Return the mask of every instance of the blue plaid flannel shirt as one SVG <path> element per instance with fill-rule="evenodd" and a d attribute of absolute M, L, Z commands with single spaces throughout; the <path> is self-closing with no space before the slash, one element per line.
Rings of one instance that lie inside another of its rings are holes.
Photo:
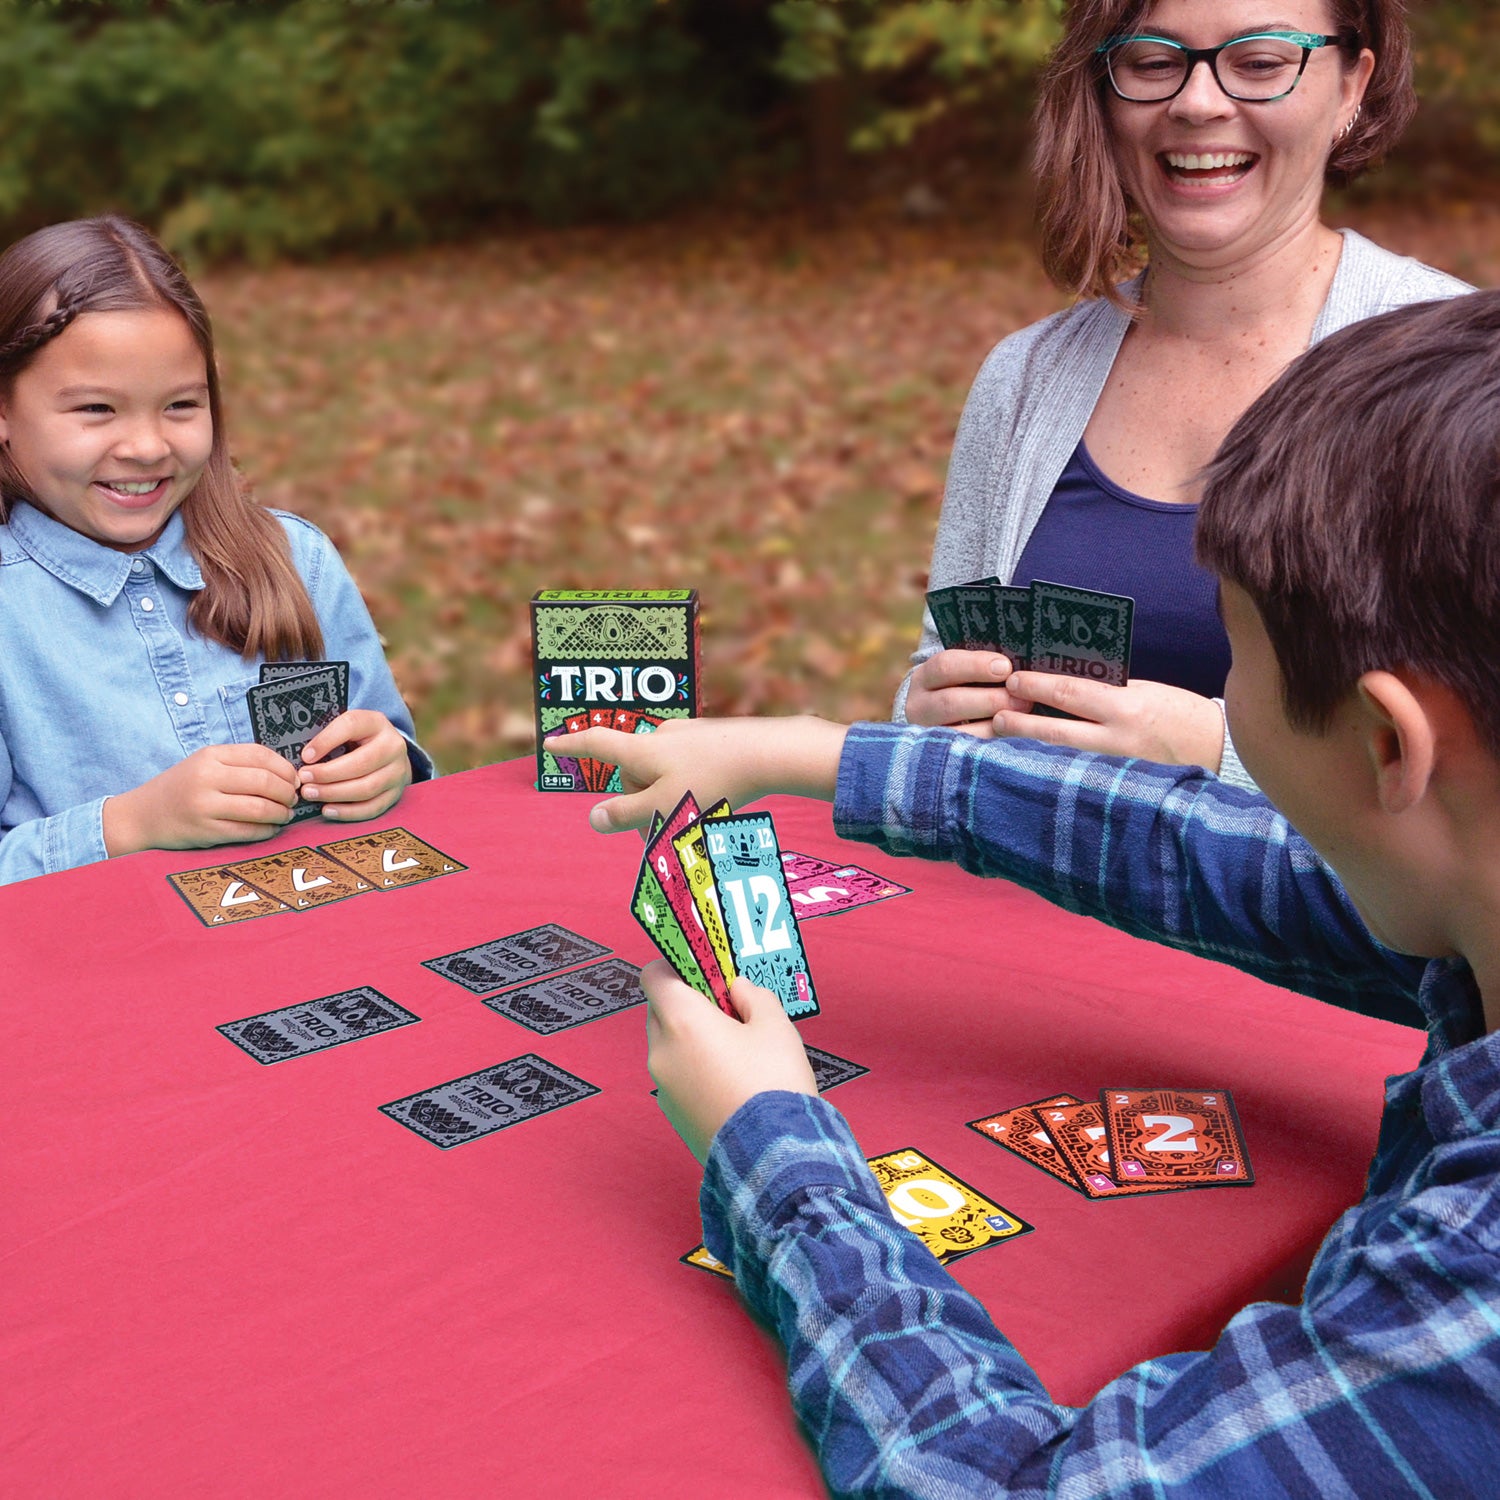
<path fill-rule="evenodd" d="M 1380 1137 L 1363 1200 L 1335 1223 L 1312 1265 L 1301 1306 L 1260 1303 L 1241 1310 L 1211 1350 L 1158 1357 L 1125 1372 L 1080 1409 L 1058 1405 L 984 1310 L 891 1215 L 842 1116 L 822 1100 L 786 1092 L 757 1095 L 718 1132 L 708 1160 L 701 1200 L 707 1246 L 735 1272 L 741 1293 L 786 1345 L 793 1402 L 835 1495 L 1191 1498 L 1500 1496 L 1500 1033 L 1484 1036 L 1479 994 L 1466 964 L 1405 958 L 1377 945 L 1326 866 L 1265 802 L 1191 770 L 886 724 L 855 726 L 841 762 L 835 817 L 841 834 L 1024 884 L 1063 906 L 1361 1012 L 1426 1024 L 1430 1043 L 1420 1068 L 1389 1081 Z"/>

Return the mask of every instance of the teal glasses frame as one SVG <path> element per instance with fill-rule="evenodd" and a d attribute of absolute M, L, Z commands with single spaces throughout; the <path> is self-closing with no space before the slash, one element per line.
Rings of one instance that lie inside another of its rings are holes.
<path fill-rule="evenodd" d="M 1206 62 L 1217 85 L 1226 96 L 1238 102 L 1272 102 L 1287 97 L 1296 87 L 1314 50 L 1339 43 L 1343 38 L 1338 36 L 1287 31 L 1265 31 L 1236 36 L 1213 48 L 1199 49 L 1189 48 L 1173 39 L 1147 34 L 1135 34 L 1108 38 L 1096 48 L 1096 54 L 1104 57 L 1107 77 L 1113 92 L 1125 102 L 1157 103 L 1166 102 L 1182 92 L 1199 62 Z M 1247 96 L 1236 93 L 1225 84 L 1218 71 L 1218 56 L 1228 48 L 1253 40 L 1274 40 L 1287 42 L 1300 48 L 1302 55 L 1296 74 L 1287 88 L 1274 95 Z M 1177 86 L 1168 93 L 1146 97 L 1126 93 L 1114 77 L 1113 56 L 1121 46 L 1139 42 L 1151 42 L 1171 49 L 1181 55 L 1186 65 Z"/>

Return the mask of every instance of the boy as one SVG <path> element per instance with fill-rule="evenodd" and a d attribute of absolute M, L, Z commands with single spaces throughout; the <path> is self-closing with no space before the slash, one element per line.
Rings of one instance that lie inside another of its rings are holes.
<path fill-rule="evenodd" d="M 769 994 L 738 984 L 739 1026 L 655 964 L 648 972 L 650 1064 L 670 1120 L 706 1166 L 702 1197 L 706 1242 L 788 1347 L 794 1404 L 839 1495 L 1468 1496 L 1500 1493 L 1500 1033 L 1500 910 L 1500 291 L 1397 311 L 1335 335 L 1302 357 L 1237 423 L 1210 467 L 1198 528 L 1199 557 L 1217 572 L 1234 659 L 1226 699 L 1236 746 L 1272 807 L 1201 772 L 886 724 L 843 729 L 814 720 L 699 722 L 640 741 L 600 732 L 577 752 L 626 763 L 626 784 L 644 789 L 593 809 L 597 828 L 637 826 L 690 782 L 701 799 L 789 791 L 833 797 L 839 832 L 1023 883 L 1070 907 L 1354 1009 L 1405 1019 L 1419 1005 L 1430 1034 L 1422 1066 L 1392 1081 L 1365 1198 L 1335 1224 L 1312 1266 L 1301 1306 L 1254 1304 L 1233 1318 L 1213 1351 L 1163 1357 L 1127 1371 L 1080 1410 L 1057 1406 L 987 1315 L 891 1217 L 841 1116 L 817 1097 L 797 1035 Z"/>

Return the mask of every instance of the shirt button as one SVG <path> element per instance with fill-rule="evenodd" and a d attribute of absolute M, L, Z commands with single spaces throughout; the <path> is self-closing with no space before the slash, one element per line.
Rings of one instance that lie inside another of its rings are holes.
<path fill-rule="evenodd" d="M 173 702 L 179 707 L 188 705 L 189 700 L 188 695 L 183 692 L 177 692 L 174 696 Z"/>
<path fill-rule="evenodd" d="M 148 612 L 152 611 L 155 607 L 154 602 L 151 598 L 147 597 L 140 600 L 140 607 L 143 611 Z"/>
<path fill-rule="evenodd" d="M 131 562 L 130 568 L 131 572 L 137 574 L 144 572 L 145 568 L 145 563 L 140 559 L 136 559 Z"/>

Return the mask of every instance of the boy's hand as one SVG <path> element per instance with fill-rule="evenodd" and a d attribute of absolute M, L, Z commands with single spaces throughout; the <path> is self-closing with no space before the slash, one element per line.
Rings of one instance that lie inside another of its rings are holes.
<path fill-rule="evenodd" d="M 633 735 L 603 728 L 547 737 L 543 746 L 556 754 L 592 758 L 619 766 L 625 794 L 594 806 L 589 814 L 591 826 L 601 833 L 646 828 L 654 810 L 667 815 L 689 788 L 704 806 L 725 797 L 735 809 L 768 793 L 781 792 L 833 799 L 846 727 L 809 716 L 782 718 L 668 720 L 650 735 Z"/>
<path fill-rule="evenodd" d="M 775 1090 L 817 1094 L 817 1086 L 800 1037 L 775 995 L 743 978 L 737 978 L 729 993 L 742 1021 L 732 1020 L 711 1001 L 681 981 L 666 963 L 658 959 L 642 969 L 641 982 L 647 996 L 648 1069 L 659 1090 L 659 1102 L 670 1123 L 701 1164 L 718 1130 L 745 1102 L 758 1093 Z"/>
<path fill-rule="evenodd" d="M 412 778 L 406 740 L 382 712 L 358 708 L 339 715 L 303 747 L 301 771 L 296 773 L 302 797 L 322 804 L 324 818 L 343 822 L 375 818 L 395 804 Z M 324 758 L 345 743 L 352 745 L 347 753 L 330 761 Z"/>
<path fill-rule="evenodd" d="M 297 773 L 285 759 L 259 744 L 214 745 L 200 749 L 136 789 L 108 798 L 103 807 L 103 828 L 106 850 L 111 857 L 146 849 L 179 849 L 258 841 L 270 837 L 289 821 L 296 798 Z"/>
<path fill-rule="evenodd" d="M 1029 703 L 1015 701 L 1007 690 L 1013 666 L 1003 653 L 954 649 L 941 650 L 918 665 L 912 674 L 905 705 L 905 717 L 909 724 L 927 727 L 952 727 L 987 739 L 997 733 L 992 722 L 996 715 L 1006 711 L 1029 712 Z"/>
<path fill-rule="evenodd" d="M 1044 704 L 1078 716 L 1077 721 L 1012 711 L 999 712 L 994 718 L 995 735 L 1023 737 L 1111 755 L 1136 757 L 1165 764 L 1200 765 L 1217 774 L 1222 758 L 1224 735 L 1222 714 L 1213 700 L 1173 686 L 1141 680 L 1119 687 L 1051 673 L 1017 672 L 1009 679 L 1008 688 L 1019 705 Z"/>

